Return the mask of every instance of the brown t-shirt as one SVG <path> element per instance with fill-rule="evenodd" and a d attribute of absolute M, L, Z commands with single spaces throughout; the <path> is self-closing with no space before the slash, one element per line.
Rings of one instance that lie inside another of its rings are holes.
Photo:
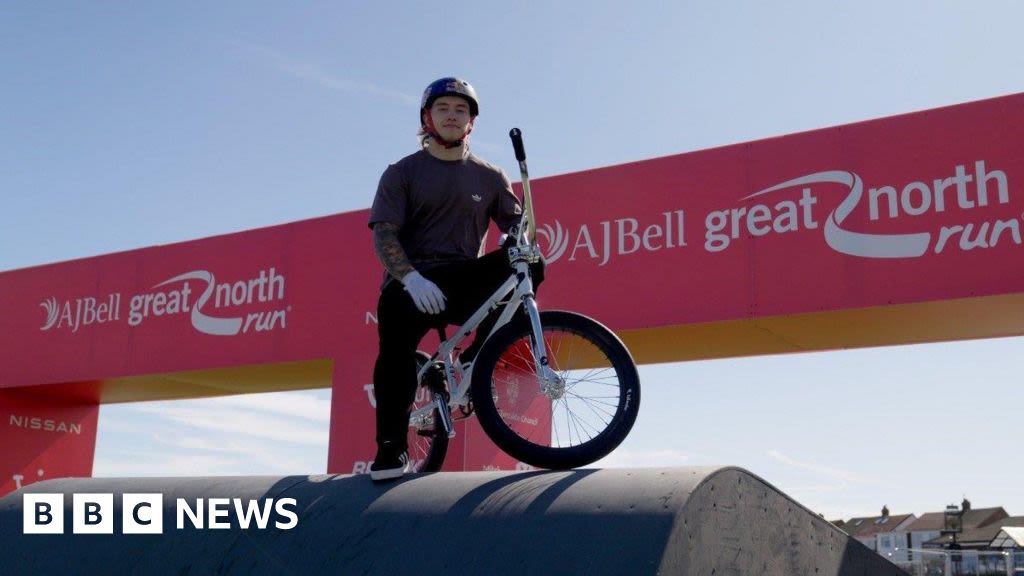
<path fill-rule="evenodd" d="M 399 240 L 414 267 L 422 271 L 443 262 L 476 258 L 483 253 L 485 237 L 491 219 L 504 232 L 519 222 L 521 211 L 519 200 L 512 191 L 509 179 L 501 169 L 471 154 L 462 160 L 448 161 L 437 159 L 424 149 L 389 165 L 382 175 L 370 213 L 369 226 L 382 222 L 394 223 L 400 227 Z"/>

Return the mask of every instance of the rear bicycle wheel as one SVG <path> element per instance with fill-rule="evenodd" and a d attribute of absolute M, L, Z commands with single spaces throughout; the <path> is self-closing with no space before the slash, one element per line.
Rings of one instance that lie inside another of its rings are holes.
<path fill-rule="evenodd" d="M 420 420 L 410 419 L 409 430 L 407 438 L 409 465 L 409 472 L 436 472 L 442 468 L 446 455 L 449 442 L 447 434 L 443 427 L 438 409 L 434 408 L 426 417 Z M 412 407 L 412 412 L 433 403 L 433 392 L 422 381 L 417 384 L 416 394 Z M 423 352 L 416 351 L 416 367 L 418 371 L 430 361 L 430 356 Z"/>
<path fill-rule="evenodd" d="M 529 321 L 518 320 L 505 325 L 487 341 L 478 356 L 473 370 L 472 391 L 476 413 L 483 429 L 496 445 L 518 460 L 537 467 L 552 469 L 568 469 L 593 463 L 611 452 L 625 439 L 637 417 L 640 398 L 639 377 L 631 355 L 616 335 L 595 320 L 572 312 L 546 311 L 540 314 L 549 366 L 558 378 L 545 383 L 537 373 L 531 345 L 532 331 Z"/>

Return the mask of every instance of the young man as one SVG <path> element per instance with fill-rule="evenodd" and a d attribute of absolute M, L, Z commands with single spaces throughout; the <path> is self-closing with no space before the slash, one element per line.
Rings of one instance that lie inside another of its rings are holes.
<path fill-rule="evenodd" d="M 464 80 L 447 76 L 430 84 L 423 93 L 420 109 L 420 133 L 422 149 L 390 165 L 382 175 L 370 213 L 369 224 L 373 231 L 375 252 L 386 270 L 378 306 L 379 354 L 374 368 L 377 455 L 371 467 L 371 478 L 376 481 L 399 478 L 405 472 L 409 410 L 415 396 L 416 380 L 415 352 L 420 339 L 436 325 L 463 323 L 510 273 L 504 250 L 481 256 L 489 222 L 493 220 L 504 233 L 520 221 L 521 207 L 503 171 L 470 153 L 467 142 L 480 108 L 475 90 Z M 469 358 L 476 351 L 467 349 L 462 358 Z M 539 269 L 535 285 L 541 282 Z"/>

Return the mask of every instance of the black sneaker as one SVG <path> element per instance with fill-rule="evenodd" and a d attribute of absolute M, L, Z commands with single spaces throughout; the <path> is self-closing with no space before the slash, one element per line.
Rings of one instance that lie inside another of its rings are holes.
<path fill-rule="evenodd" d="M 401 452 L 396 455 L 390 451 L 383 451 L 379 449 L 376 457 L 370 468 L 370 476 L 373 481 L 380 481 L 397 479 L 402 477 L 408 465 L 408 458 L 406 452 Z"/>

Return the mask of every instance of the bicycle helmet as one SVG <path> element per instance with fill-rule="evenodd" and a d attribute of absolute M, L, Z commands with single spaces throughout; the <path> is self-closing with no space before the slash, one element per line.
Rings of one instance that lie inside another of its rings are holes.
<path fill-rule="evenodd" d="M 437 98 L 444 96 L 455 96 L 464 98 L 469 102 L 470 108 L 470 117 L 476 117 L 479 113 L 479 108 L 478 99 L 475 90 L 467 81 L 453 77 L 445 77 L 432 82 L 425 90 L 422 97 L 420 110 L 422 119 L 422 112 L 429 109 Z"/>
<path fill-rule="evenodd" d="M 446 77 L 433 81 L 424 91 L 419 112 L 421 125 L 429 136 L 448 148 L 453 148 L 461 145 L 471 129 L 467 131 L 463 138 L 453 141 L 448 141 L 441 137 L 433 125 L 430 115 L 426 113 L 437 99 L 444 96 L 455 96 L 465 99 L 470 105 L 470 117 L 475 118 L 479 113 L 479 104 L 475 90 L 467 81 L 454 77 Z"/>

